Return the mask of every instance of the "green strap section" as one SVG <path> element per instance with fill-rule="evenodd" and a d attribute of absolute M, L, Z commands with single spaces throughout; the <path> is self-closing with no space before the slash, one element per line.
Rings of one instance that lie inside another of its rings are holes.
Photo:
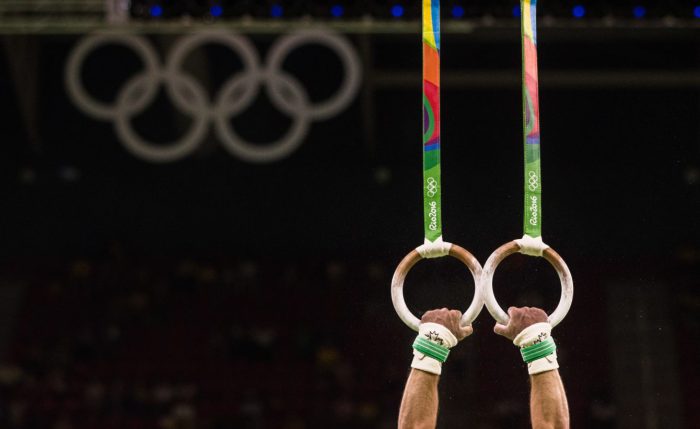
<path fill-rule="evenodd" d="M 523 218 L 524 234 L 536 238 L 542 235 L 542 191 L 540 144 L 540 130 L 539 109 L 536 22 L 536 0 L 521 0 L 521 33 L 523 65 L 522 70 L 523 125 L 524 163 L 524 214 Z"/>
<path fill-rule="evenodd" d="M 556 345 L 552 337 L 542 342 L 521 349 L 521 355 L 525 363 L 529 363 L 534 361 L 551 355 L 555 353 L 556 349 Z"/>
<path fill-rule="evenodd" d="M 418 336 L 413 344 L 413 348 L 419 352 L 422 353 L 443 363 L 446 361 L 450 351 L 449 348 L 440 345 Z"/>

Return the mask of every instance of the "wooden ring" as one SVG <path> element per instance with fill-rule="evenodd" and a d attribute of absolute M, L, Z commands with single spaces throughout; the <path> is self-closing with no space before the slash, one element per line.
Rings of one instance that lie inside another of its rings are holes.
<path fill-rule="evenodd" d="M 482 281 L 481 290 L 483 294 L 483 300 L 489 312 L 496 321 L 501 324 L 506 325 L 509 320 L 509 316 L 500 306 L 495 297 L 493 289 L 493 278 L 496 268 L 504 259 L 513 254 L 522 250 L 517 241 L 512 241 L 503 245 L 494 251 L 488 259 L 482 271 Z M 552 248 L 546 248 L 543 252 L 543 256 L 555 269 L 559 277 L 561 285 L 561 294 L 559 304 L 553 313 L 549 316 L 549 322 L 553 327 L 559 324 L 564 318 L 568 312 L 571 306 L 573 298 L 573 280 L 568 267 L 562 258 Z"/>
<path fill-rule="evenodd" d="M 411 312 L 406 305 L 403 293 L 403 287 L 405 278 L 414 265 L 423 258 L 416 250 L 412 250 L 409 254 L 405 256 L 396 269 L 393 276 L 391 290 L 392 302 L 397 313 L 403 322 L 409 327 L 417 332 L 421 321 L 415 316 Z M 452 244 L 449 251 L 449 255 L 457 259 L 468 267 L 474 279 L 475 289 L 474 296 L 469 307 L 464 313 L 461 319 L 461 325 L 466 326 L 472 323 L 477 317 L 484 305 L 482 295 L 479 290 L 480 280 L 482 268 L 479 262 L 470 252 L 459 246 Z"/>

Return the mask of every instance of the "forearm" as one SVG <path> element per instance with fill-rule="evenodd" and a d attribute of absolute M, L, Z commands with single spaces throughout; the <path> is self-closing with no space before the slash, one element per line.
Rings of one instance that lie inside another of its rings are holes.
<path fill-rule="evenodd" d="M 530 376 L 531 386 L 531 393 L 530 408 L 532 425 L 533 429 L 569 429 L 569 413 L 567 400 L 562 381 L 557 369 Z"/>
<path fill-rule="evenodd" d="M 398 429 L 433 429 L 436 425 L 438 410 L 438 386 L 439 376 L 416 369 L 412 369 L 405 388 L 400 409 L 399 416 Z"/>

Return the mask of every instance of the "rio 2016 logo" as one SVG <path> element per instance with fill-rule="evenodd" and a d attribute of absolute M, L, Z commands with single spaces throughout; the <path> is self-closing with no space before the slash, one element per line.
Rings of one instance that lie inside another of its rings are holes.
<path fill-rule="evenodd" d="M 531 196 L 530 199 L 530 214 L 531 216 L 529 222 L 531 225 L 536 226 L 538 223 L 538 200 L 537 196 Z"/>
<path fill-rule="evenodd" d="M 437 230 L 437 203 L 433 201 L 433 202 L 430 203 L 429 218 L 430 218 L 429 228 L 432 232 Z"/>

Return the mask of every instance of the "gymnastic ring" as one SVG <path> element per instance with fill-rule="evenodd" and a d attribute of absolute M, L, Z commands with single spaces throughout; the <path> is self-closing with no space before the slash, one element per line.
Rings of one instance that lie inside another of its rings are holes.
<path fill-rule="evenodd" d="M 481 289 L 483 296 L 483 300 L 489 312 L 497 322 L 504 325 L 508 323 L 509 317 L 505 311 L 501 308 L 496 299 L 493 289 L 493 276 L 498 265 L 506 258 L 512 254 L 521 251 L 521 246 L 514 240 L 503 245 L 494 251 L 488 259 L 483 268 L 482 274 Z M 548 247 L 544 250 L 542 255 L 555 269 L 559 277 L 561 285 L 561 295 L 559 303 L 554 312 L 548 316 L 549 322 L 553 327 L 558 325 L 564 318 L 568 312 L 571 306 L 573 298 L 573 280 L 568 267 L 562 258 L 552 249 Z"/>
<path fill-rule="evenodd" d="M 405 256 L 396 269 L 392 278 L 391 293 L 393 305 L 397 313 L 403 322 L 409 327 L 417 332 L 421 323 L 419 319 L 411 313 L 406 304 L 403 293 L 403 287 L 405 278 L 414 265 L 423 258 L 417 250 L 412 250 L 409 254 Z M 472 323 L 481 311 L 484 305 L 479 288 L 481 273 L 482 268 L 478 261 L 470 252 L 459 246 L 452 244 L 449 251 L 449 255 L 457 259 L 468 267 L 474 279 L 475 291 L 472 301 L 468 309 L 464 313 L 460 322 L 462 326 L 466 326 Z"/>

